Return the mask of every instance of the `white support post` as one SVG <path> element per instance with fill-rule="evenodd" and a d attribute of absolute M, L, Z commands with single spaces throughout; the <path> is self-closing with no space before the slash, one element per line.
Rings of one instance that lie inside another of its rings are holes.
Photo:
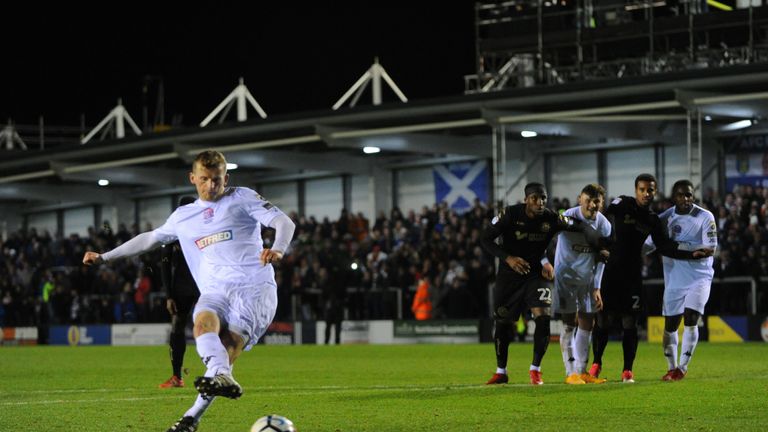
<path fill-rule="evenodd" d="M 7 150 L 13 150 L 17 146 L 23 150 L 27 150 L 27 146 L 18 133 L 15 128 L 12 121 L 9 118 L 7 125 L 0 132 L 0 147 L 3 147 Z"/>
<path fill-rule="evenodd" d="M 247 107 L 249 103 L 254 108 L 262 119 L 267 117 L 266 113 L 252 95 L 244 83 L 242 76 L 239 80 L 239 84 L 207 117 L 200 123 L 200 127 L 205 127 L 220 113 L 222 114 L 219 119 L 218 123 L 221 124 L 224 120 L 233 104 L 236 104 L 237 110 L 237 120 L 240 122 L 248 120 Z"/>
<path fill-rule="evenodd" d="M 376 106 L 381 105 L 382 101 L 382 78 L 402 102 L 408 102 L 406 97 L 386 71 L 379 63 L 378 58 L 374 58 L 374 63 L 340 98 L 332 107 L 333 110 L 337 110 L 354 94 L 353 98 L 348 105 L 353 108 L 370 82 L 372 85 L 372 103 Z"/>
<path fill-rule="evenodd" d="M 125 122 L 127 122 L 135 134 L 139 136 L 143 134 L 122 104 L 121 99 L 118 99 L 116 107 L 112 109 L 108 115 L 98 123 L 96 127 L 92 130 L 81 140 L 81 144 L 85 144 L 91 140 L 97 133 L 103 129 L 102 140 L 114 127 L 116 139 L 121 139 L 125 137 Z"/>
<path fill-rule="evenodd" d="M 375 106 L 381 105 L 382 101 L 382 92 L 381 79 L 382 73 L 380 72 L 384 69 L 378 64 L 378 59 L 375 59 L 375 63 L 371 68 L 372 92 L 372 101 Z"/>

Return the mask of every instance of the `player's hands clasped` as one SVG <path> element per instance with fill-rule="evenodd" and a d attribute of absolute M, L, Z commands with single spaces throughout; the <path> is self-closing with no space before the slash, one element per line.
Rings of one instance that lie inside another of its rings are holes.
<path fill-rule="evenodd" d="M 704 258 L 708 257 L 713 256 L 714 252 L 714 248 L 701 248 L 694 251 L 693 252 L 693 257 L 696 258 Z"/>
<path fill-rule="evenodd" d="M 505 261 L 509 267 L 513 269 L 516 272 L 520 274 L 528 274 L 530 270 L 530 265 L 525 259 L 518 257 L 508 256 Z"/>
<path fill-rule="evenodd" d="M 268 264 L 275 263 L 281 260 L 283 256 L 283 252 L 275 250 L 268 249 L 264 248 L 262 252 L 260 258 L 261 263 L 264 265 Z"/>
<path fill-rule="evenodd" d="M 101 258 L 101 254 L 95 252 L 89 251 L 85 253 L 83 260 L 83 264 L 87 265 L 88 266 L 93 265 L 97 265 L 103 263 L 103 259 Z"/>

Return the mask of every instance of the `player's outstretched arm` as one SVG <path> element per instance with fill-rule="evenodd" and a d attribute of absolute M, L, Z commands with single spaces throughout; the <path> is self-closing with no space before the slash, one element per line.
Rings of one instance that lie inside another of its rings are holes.
<path fill-rule="evenodd" d="M 135 256 L 159 247 L 162 243 L 155 237 L 152 230 L 138 235 L 111 251 L 101 254 L 94 252 L 86 252 L 83 259 L 83 263 L 87 265 L 101 264 L 110 260 L 115 259 Z"/>
<path fill-rule="evenodd" d="M 660 222 L 652 228 L 651 235 L 652 240 L 659 252 L 663 255 L 674 259 L 691 260 L 704 258 L 714 253 L 714 251 L 708 248 L 703 248 L 692 251 L 679 249 L 679 243 L 671 239 L 662 227 L 660 220 L 656 219 Z"/>

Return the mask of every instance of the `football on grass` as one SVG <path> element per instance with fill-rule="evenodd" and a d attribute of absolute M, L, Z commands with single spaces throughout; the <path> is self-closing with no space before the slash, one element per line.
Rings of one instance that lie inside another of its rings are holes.
<path fill-rule="evenodd" d="M 293 422 L 282 416 L 273 414 L 259 418 L 253 425 L 250 432 L 297 432 Z"/>

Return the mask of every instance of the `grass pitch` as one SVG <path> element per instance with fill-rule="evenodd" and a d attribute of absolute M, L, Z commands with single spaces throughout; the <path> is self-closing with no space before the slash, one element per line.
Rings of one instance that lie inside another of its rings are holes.
<path fill-rule="evenodd" d="M 234 374 L 245 390 L 240 400 L 217 399 L 201 421 L 199 431 L 247 432 L 256 418 L 276 412 L 293 420 L 301 432 L 324 431 L 433 431 L 586 430 L 701 430 L 765 431 L 768 419 L 768 344 L 699 344 L 687 378 L 680 382 L 666 383 L 659 381 L 667 368 L 659 346 L 641 342 L 635 367 L 637 384 L 621 384 L 621 343 L 612 342 L 607 348 L 603 376 L 610 380 L 604 385 L 569 386 L 562 384 L 564 374 L 558 344 L 552 343 L 543 365 L 545 386 L 533 387 L 527 384 L 527 371 L 531 356 L 532 344 L 513 344 L 510 348 L 510 385 L 484 386 L 496 366 L 491 345 L 329 346 L 258 346 L 238 359 Z M 165 431 L 192 403 L 196 395 L 191 383 L 204 370 L 192 345 L 187 349 L 186 364 L 190 371 L 185 389 L 157 389 L 157 385 L 171 375 L 166 347 L 8 347 L 0 349 L 0 431 Z"/>

